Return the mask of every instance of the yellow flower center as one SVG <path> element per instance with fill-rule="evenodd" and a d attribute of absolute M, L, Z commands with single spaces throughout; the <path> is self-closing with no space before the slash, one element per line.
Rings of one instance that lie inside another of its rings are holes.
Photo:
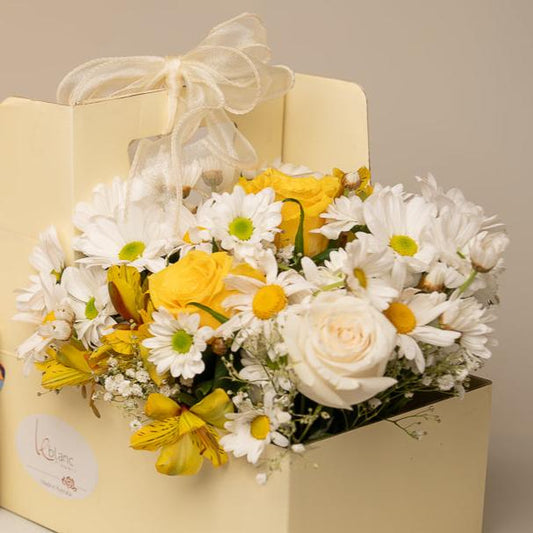
<path fill-rule="evenodd" d="M 418 246 L 415 240 L 410 237 L 406 235 L 393 235 L 390 240 L 390 247 L 400 255 L 405 256 L 414 256 L 418 251 Z"/>
<path fill-rule="evenodd" d="M 282 310 L 287 306 L 287 296 L 280 285 L 273 284 L 271 285 L 267 285 L 259 289 L 253 298 L 252 307 L 254 313 L 257 318 L 264 320 L 270 319 Z"/>
<path fill-rule="evenodd" d="M 262 440 L 266 439 L 270 431 L 270 421 L 267 415 L 259 415 L 252 420 L 250 427 L 250 433 L 255 439 Z"/>
<path fill-rule="evenodd" d="M 54 311 L 50 311 L 45 317 L 43 321 L 43 323 L 50 322 L 56 320 L 55 313 Z"/>
<path fill-rule="evenodd" d="M 411 332 L 416 326 L 416 319 L 414 314 L 408 306 L 400 302 L 394 302 L 383 312 L 388 319 L 395 327 L 398 333 L 403 334 Z"/>
<path fill-rule="evenodd" d="M 87 319 L 91 320 L 95 319 L 98 315 L 98 311 L 95 305 L 95 298 L 93 297 L 92 296 L 86 304 L 85 311 L 85 315 Z"/>
<path fill-rule="evenodd" d="M 367 278 L 365 272 L 361 269 L 356 267 L 353 271 L 353 275 L 357 280 L 362 288 L 366 289 L 367 287 Z"/>
<path fill-rule="evenodd" d="M 120 250 L 119 254 L 119 259 L 129 261 L 133 261 L 140 257 L 144 251 L 146 247 L 144 243 L 140 241 L 133 241 L 128 243 Z"/>
<path fill-rule="evenodd" d="M 231 235 L 236 237 L 240 240 L 244 241 L 249 240 L 253 233 L 254 227 L 251 219 L 244 217 L 236 217 L 229 225 L 228 231 Z"/>
<path fill-rule="evenodd" d="M 182 329 L 177 331 L 176 331 L 172 337 L 171 343 L 173 350 L 181 354 L 188 353 L 193 343 L 193 336 L 184 330 Z"/>

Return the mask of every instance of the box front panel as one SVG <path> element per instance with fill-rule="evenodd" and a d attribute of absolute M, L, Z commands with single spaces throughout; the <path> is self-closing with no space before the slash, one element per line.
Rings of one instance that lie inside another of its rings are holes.
<path fill-rule="evenodd" d="M 291 473 L 291 533 L 321 533 L 325 531 L 352 531 L 374 533 L 480 533 L 482 529 L 482 517 L 489 430 L 491 385 L 468 392 L 464 400 L 449 399 L 433 405 L 442 422 L 424 422 L 423 427 L 429 433 L 420 440 L 414 439 L 388 421 L 383 421 L 334 437 L 310 447 L 304 461 L 294 463 Z M 413 415 L 419 410 L 407 413 L 394 420 Z M 417 421 L 412 418 L 404 421 L 404 425 Z"/>

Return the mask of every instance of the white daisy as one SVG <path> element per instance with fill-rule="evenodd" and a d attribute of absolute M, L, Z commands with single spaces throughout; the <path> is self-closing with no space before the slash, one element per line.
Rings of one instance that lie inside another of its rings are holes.
<path fill-rule="evenodd" d="M 406 289 L 400 296 L 399 300 L 391 303 L 384 313 L 397 330 L 397 344 L 401 355 L 414 362 L 421 373 L 425 370 L 425 361 L 423 353 L 418 343 L 420 342 L 442 347 L 452 345 L 460 335 L 458 331 L 445 330 L 429 325 L 451 306 L 451 302 L 446 301 L 446 295 L 437 292 L 429 293 L 418 293 L 413 289 Z"/>
<path fill-rule="evenodd" d="M 256 194 L 246 194 L 242 188 L 237 186 L 232 193 L 214 194 L 212 198 L 204 204 L 201 213 L 197 218 L 199 225 L 207 228 L 214 238 L 218 240 L 222 249 L 232 251 L 237 259 L 246 261 L 255 266 L 257 257 L 262 251 L 262 244 L 273 242 L 275 234 L 280 231 L 278 227 L 282 219 L 281 212 L 282 202 L 275 202 L 275 194 L 272 188 L 267 188 Z"/>
<path fill-rule="evenodd" d="M 204 251 L 211 254 L 213 250 L 212 237 L 209 231 L 205 228 L 199 225 L 198 218 L 203 218 L 202 211 L 203 206 L 200 206 L 196 215 L 184 206 L 180 211 L 180 219 L 178 235 L 175 249 L 180 252 L 180 257 L 184 257 L 189 251 L 196 250 Z"/>
<path fill-rule="evenodd" d="M 467 200 L 461 190 L 456 188 L 452 188 L 445 192 L 439 187 L 435 178 L 430 173 L 426 178 L 417 177 L 415 178 L 419 183 L 423 197 L 429 202 L 437 206 L 439 216 L 446 209 L 481 218 L 482 221 L 481 225 L 482 229 L 493 229 L 502 225 L 496 221 L 496 216 L 488 217 L 486 216 L 482 207 Z"/>
<path fill-rule="evenodd" d="M 394 252 L 393 277 L 398 278 L 405 277 L 406 274 L 426 271 L 435 257 L 435 249 L 431 242 L 431 229 L 435 216 L 435 208 L 418 195 L 406 199 L 400 189 L 385 187 L 381 189 L 376 188 L 375 192 L 363 203 L 364 217 L 366 224 L 377 243 L 390 248 Z"/>
<path fill-rule="evenodd" d="M 93 217 L 98 216 L 104 216 L 114 218 L 118 216 L 120 210 L 126 205 L 127 195 L 127 183 L 119 177 L 115 177 L 110 184 L 99 184 L 92 190 L 92 202 L 80 202 L 75 207 L 73 218 L 73 223 L 80 232 L 86 232 L 89 225 Z"/>
<path fill-rule="evenodd" d="M 129 264 L 140 270 L 146 269 L 152 272 L 157 272 L 165 267 L 165 257 L 173 248 L 175 243 L 173 218 L 155 205 L 143 207 L 136 204 L 131 204 L 118 210 L 117 215 L 113 218 L 100 215 L 93 216 L 83 234 L 74 241 L 74 249 L 81 252 L 86 256 L 78 261 L 87 265 L 108 267 L 114 264 Z"/>
<path fill-rule="evenodd" d="M 278 273 L 278 266 L 273 254 L 268 251 L 260 261 L 260 268 L 265 274 L 265 281 L 250 277 L 229 275 L 225 281 L 227 288 L 236 290 L 240 293 L 229 297 L 223 302 L 223 306 L 234 310 L 236 314 L 227 322 L 221 325 L 218 330 L 223 336 L 228 337 L 238 330 L 232 348 L 234 350 L 241 345 L 243 340 L 253 332 L 263 332 L 269 339 L 270 322 L 286 312 L 291 304 L 299 303 L 306 296 L 310 295 L 312 291 L 312 285 L 295 271 L 291 270 Z"/>
<path fill-rule="evenodd" d="M 391 286 L 390 276 L 394 259 L 391 249 L 384 248 L 378 251 L 372 251 L 372 241 L 367 234 L 359 233 L 358 238 L 346 246 L 346 260 L 344 264 L 344 272 L 346 276 L 348 286 L 354 294 L 369 301 L 379 310 L 384 310 L 398 294 L 397 290 Z"/>
<path fill-rule="evenodd" d="M 465 269 L 470 271 L 470 265 L 468 259 L 466 259 L 466 247 L 469 242 L 480 231 L 483 221 L 483 217 L 476 213 L 469 212 L 450 206 L 444 206 L 438 216 L 433 227 L 432 236 L 434 246 L 436 247 L 439 259 L 444 262 L 460 271 Z"/>
<path fill-rule="evenodd" d="M 107 275 L 105 271 L 98 267 L 67 267 L 63 274 L 61 283 L 70 298 L 70 303 L 75 315 L 75 327 L 78 337 L 86 348 L 94 348 L 101 345 L 101 336 L 105 334 L 105 330 L 109 328 L 117 322 L 110 316 L 116 313 L 109 296 Z"/>
<path fill-rule="evenodd" d="M 45 293 L 41 279 L 46 279 L 51 278 L 46 285 L 52 285 L 60 279 L 65 263 L 65 258 L 63 250 L 59 241 L 55 227 L 51 226 L 39 235 L 39 242 L 34 248 L 30 256 L 29 261 L 31 265 L 38 273 L 30 276 L 30 286 L 26 288 L 17 290 L 16 305 L 19 312 L 16 319 L 20 319 L 22 315 L 19 313 L 34 315 L 37 322 L 44 318 L 45 312 Z"/>
<path fill-rule="evenodd" d="M 345 280 L 346 276 L 344 272 L 345 264 L 347 260 L 347 255 L 345 249 L 339 249 L 331 252 L 328 260 L 325 261 L 323 266 L 318 266 L 313 260 L 308 257 L 303 257 L 301 261 L 301 265 L 305 279 L 310 282 L 315 290 L 331 290 L 337 288 L 343 288 L 345 285 Z"/>
<path fill-rule="evenodd" d="M 181 377 L 189 379 L 203 372 L 205 368 L 201 353 L 207 348 L 207 342 L 213 335 L 213 329 L 207 326 L 199 327 L 201 317 L 197 314 L 179 313 L 176 319 L 169 311 L 162 307 L 152 314 L 153 321 L 148 328 L 153 337 L 143 340 L 143 345 L 150 349 L 149 361 L 155 364 L 159 375 L 169 371 L 173 377 Z"/>
<path fill-rule="evenodd" d="M 74 313 L 70 306 L 66 291 L 61 285 L 57 284 L 55 278 L 44 273 L 39 275 L 43 293 L 44 305 L 44 315 L 40 320 L 35 313 L 20 313 L 13 318 L 23 322 L 28 322 L 34 325 L 39 325 L 37 331 L 17 347 L 17 353 L 18 357 L 25 360 L 24 373 L 28 375 L 36 361 L 43 361 L 46 357 L 46 350 L 54 341 L 67 341 L 71 336 Z"/>
<path fill-rule="evenodd" d="M 334 200 L 328 207 L 327 211 L 319 216 L 327 220 L 325 224 L 316 230 L 312 230 L 313 233 L 321 233 L 329 239 L 337 239 L 342 232 L 346 232 L 358 225 L 365 225 L 364 219 L 363 204 L 362 200 L 356 195 L 350 196 L 342 196 Z"/>
<path fill-rule="evenodd" d="M 479 358 L 483 359 L 487 359 L 491 357 L 491 351 L 487 346 L 491 340 L 489 336 L 494 329 L 487 324 L 494 320 L 494 316 L 489 313 L 487 309 L 474 298 L 457 299 L 452 301 L 450 306 L 444 311 L 440 319 L 442 326 L 446 329 L 452 330 L 460 332 L 459 345 L 464 348 L 467 363 L 472 371 L 480 367 Z"/>
<path fill-rule="evenodd" d="M 245 456 L 250 463 L 256 464 L 270 442 L 281 447 L 288 447 L 289 439 L 277 430 L 284 424 L 288 424 L 291 418 L 290 414 L 275 405 L 273 392 L 267 391 L 264 397 L 264 405 L 256 408 L 248 398 L 241 401 L 236 396 L 235 401 L 239 412 L 227 414 L 226 417 L 229 421 L 224 424 L 229 433 L 220 439 L 220 443 L 227 452 L 232 452 L 236 458 Z"/>

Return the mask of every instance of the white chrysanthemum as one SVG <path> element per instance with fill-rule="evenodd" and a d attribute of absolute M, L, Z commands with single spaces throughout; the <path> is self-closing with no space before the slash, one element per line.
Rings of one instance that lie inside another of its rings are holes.
<path fill-rule="evenodd" d="M 331 290 L 337 288 L 343 288 L 345 285 L 345 278 L 344 267 L 347 259 L 347 255 L 345 250 L 341 248 L 330 253 L 329 259 L 324 262 L 324 266 L 318 266 L 313 260 L 308 257 L 303 257 L 301 261 L 301 265 L 305 279 L 310 282 L 315 290 Z"/>
<path fill-rule="evenodd" d="M 199 225 L 207 228 L 212 236 L 219 241 L 222 249 L 233 252 L 237 259 L 249 262 L 255 267 L 257 255 L 262 253 L 262 244 L 273 242 L 275 234 L 280 231 L 278 227 L 282 219 L 281 212 L 282 202 L 275 202 L 275 194 L 272 188 L 267 188 L 256 194 L 246 194 L 242 188 L 237 186 L 232 193 L 216 194 L 202 206 L 201 214 L 197 218 Z"/>
<path fill-rule="evenodd" d="M 420 372 L 425 370 L 425 361 L 423 353 L 418 343 L 420 342 L 442 347 L 452 345 L 461 334 L 456 331 L 446 330 L 429 325 L 450 308 L 451 302 L 446 300 L 446 295 L 435 292 L 429 294 L 419 293 L 412 289 L 407 289 L 400 295 L 400 299 L 391 303 L 384 313 L 397 330 L 397 344 L 400 354 L 413 361 Z"/>
<path fill-rule="evenodd" d="M 372 240 L 365 234 L 360 233 L 359 238 L 346 246 L 346 260 L 344 264 L 344 269 L 348 286 L 353 293 L 359 297 L 366 298 L 379 310 L 384 310 L 392 300 L 398 295 L 398 291 L 391 286 L 390 277 L 394 258 L 389 248 L 383 248 L 378 251 L 372 251 Z"/>
<path fill-rule="evenodd" d="M 234 340 L 232 349 L 236 349 L 249 334 L 262 331 L 267 335 L 270 321 L 289 311 L 291 304 L 297 304 L 306 296 L 310 295 L 312 291 L 312 285 L 295 271 L 291 270 L 278 273 L 278 265 L 272 253 L 267 252 L 260 261 L 260 268 L 265 274 L 265 281 L 250 277 L 229 275 L 225 281 L 227 287 L 240 293 L 227 297 L 222 306 L 236 311 L 233 317 L 227 322 L 220 326 L 218 330 L 223 336 L 228 337 L 235 332 L 239 331 Z"/>
<path fill-rule="evenodd" d="M 197 314 L 179 313 L 176 319 L 166 309 L 162 307 L 152 314 L 153 321 L 148 328 L 153 337 L 143 340 L 143 345 L 150 349 L 149 361 L 155 364 L 159 375 L 169 370 L 172 376 L 189 379 L 204 371 L 205 365 L 201 355 L 207 346 L 207 342 L 213 335 L 213 329 L 207 326 L 199 327 L 201 317 Z"/>
<path fill-rule="evenodd" d="M 221 438 L 220 443 L 226 452 L 232 452 L 235 457 L 241 457 L 245 456 L 250 463 L 256 464 L 270 442 L 281 447 L 288 447 L 289 439 L 278 431 L 279 427 L 289 422 L 291 418 L 290 414 L 277 407 L 273 401 L 274 394 L 270 391 L 265 392 L 264 407 L 256 407 L 247 399 L 235 402 L 239 412 L 226 414 L 227 421 L 224 426 L 229 433 Z"/>
<path fill-rule="evenodd" d="M 180 211 L 180 219 L 178 235 L 175 249 L 180 252 L 180 258 L 184 257 L 187 253 L 193 250 L 200 250 L 211 254 L 213 250 L 212 237 L 209 231 L 205 228 L 199 225 L 198 219 L 202 218 L 203 206 L 200 206 L 196 215 L 195 215 L 184 206 Z"/>
<path fill-rule="evenodd" d="M 74 249 L 83 253 L 86 256 L 78 261 L 91 266 L 101 266 L 105 268 L 115 264 L 128 264 L 140 270 L 145 269 L 156 272 L 165 267 L 165 256 L 173 249 L 175 242 L 175 232 L 172 217 L 155 205 L 142 207 L 134 203 L 119 210 L 114 218 L 99 215 L 93 216 L 84 233 L 74 241 Z"/>
<path fill-rule="evenodd" d="M 419 183 L 423 197 L 430 203 L 434 204 L 437 208 L 439 215 L 445 210 L 462 213 L 482 220 L 481 229 L 493 229 L 502 225 L 497 222 L 497 216 L 487 217 L 482 207 L 467 200 L 461 190 L 456 188 L 452 188 L 445 192 L 439 187 L 435 178 L 430 174 L 423 178 L 417 176 L 416 179 Z"/>
<path fill-rule="evenodd" d="M 29 261 L 31 265 L 38 273 L 30 276 L 30 286 L 16 291 L 17 292 L 16 305 L 19 312 L 18 319 L 24 314 L 35 315 L 34 319 L 37 323 L 44 318 L 45 312 L 45 293 L 41 279 L 49 279 L 47 285 L 52 285 L 58 281 L 64 268 L 65 258 L 63 250 L 59 241 L 55 227 L 51 226 L 39 235 L 39 242 L 34 248 L 30 256 Z"/>
<path fill-rule="evenodd" d="M 70 306 L 65 289 L 57 283 L 54 277 L 42 273 L 39 278 L 42 289 L 44 302 L 43 316 L 39 319 L 35 313 L 19 313 L 13 319 L 39 326 L 36 332 L 18 346 L 17 351 L 18 357 L 25 360 L 24 371 L 26 375 L 30 372 L 34 362 L 44 360 L 46 349 L 55 341 L 65 341 L 69 339 L 72 333 L 72 322 L 74 318 L 74 313 Z"/>
<path fill-rule="evenodd" d="M 80 232 L 86 232 L 89 225 L 93 217 L 98 216 L 104 216 L 114 218 L 118 216 L 120 210 L 126 205 L 127 195 L 127 183 L 119 177 L 115 177 L 110 184 L 106 184 L 100 183 L 93 189 L 91 202 L 80 202 L 75 207 L 73 218 L 73 223 Z"/>
<path fill-rule="evenodd" d="M 483 222 L 483 217 L 476 213 L 463 210 L 453 206 L 444 206 L 438 216 L 433 227 L 432 234 L 432 239 L 440 260 L 460 271 L 465 270 L 470 271 L 470 263 L 465 257 L 466 251 L 466 247 L 471 240 L 481 229 Z"/>
<path fill-rule="evenodd" d="M 428 269 L 435 256 L 435 249 L 431 241 L 432 234 L 431 230 L 435 216 L 435 208 L 418 195 L 405 199 L 403 193 L 399 190 L 386 187 L 375 191 L 363 204 L 365 222 L 376 242 L 393 250 L 395 257 L 393 274 L 396 279 L 409 272 L 422 272 Z"/>
<path fill-rule="evenodd" d="M 327 211 L 319 216 L 327 220 L 325 224 L 316 230 L 312 230 L 313 233 L 321 233 L 329 239 L 337 239 L 341 233 L 349 231 L 355 226 L 365 224 L 364 220 L 363 203 L 361 199 L 356 194 L 348 197 L 342 196 L 334 200 L 328 207 Z"/>
<path fill-rule="evenodd" d="M 477 358 L 486 359 L 491 357 L 491 352 L 487 345 L 491 340 L 489 336 L 494 329 L 487 324 L 495 319 L 474 297 L 469 298 L 453 300 L 450 305 L 443 313 L 440 320 L 444 328 L 460 332 L 459 344 L 463 347 L 466 353 L 467 362 L 472 370 L 476 369 L 480 366 Z"/>
<path fill-rule="evenodd" d="M 78 337 L 86 348 L 94 348 L 101 345 L 101 337 L 109 327 L 115 324 L 115 320 L 110 316 L 116 313 L 110 299 L 106 272 L 98 267 L 89 268 L 82 266 L 78 267 L 67 267 L 63 274 L 61 283 L 70 297 L 70 303 L 75 315 L 75 327 Z"/>

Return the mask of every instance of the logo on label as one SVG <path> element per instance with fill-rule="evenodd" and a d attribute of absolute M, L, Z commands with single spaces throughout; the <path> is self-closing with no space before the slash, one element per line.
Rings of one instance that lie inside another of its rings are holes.
<path fill-rule="evenodd" d="M 32 477 L 47 490 L 62 498 L 74 498 L 79 499 L 87 497 L 95 488 L 97 480 L 97 464 L 92 451 L 81 435 L 70 426 L 57 417 L 48 415 L 31 415 L 20 423 L 17 434 L 17 447 L 20 459 L 25 468 Z"/>

